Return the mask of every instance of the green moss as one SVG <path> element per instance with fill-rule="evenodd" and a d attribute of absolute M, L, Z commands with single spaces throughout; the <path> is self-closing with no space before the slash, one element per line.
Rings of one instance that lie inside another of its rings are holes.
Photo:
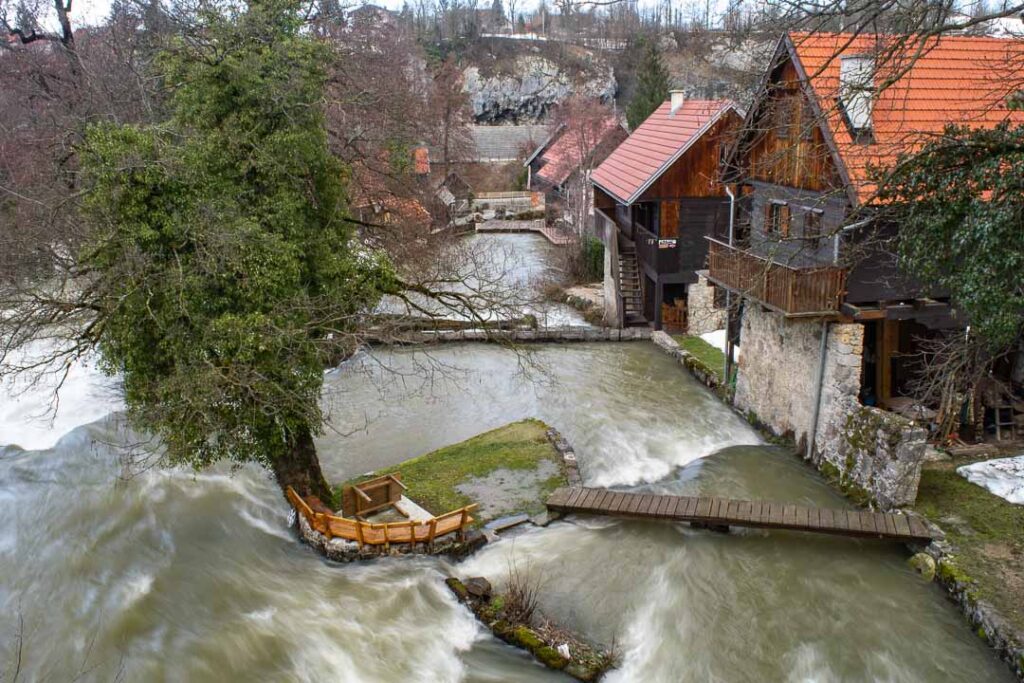
<path fill-rule="evenodd" d="M 445 582 L 461 601 L 467 600 L 469 596 L 468 591 L 463 583 L 458 579 L 453 577 L 445 580 Z"/>
<path fill-rule="evenodd" d="M 408 487 L 406 495 L 433 514 L 441 514 L 476 502 L 456 489 L 459 485 L 471 479 L 485 477 L 497 469 L 520 470 L 534 470 L 545 460 L 557 465 L 559 474 L 543 482 L 536 498 L 525 502 L 526 512 L 535 513 L 544 510 L 544 501 L 555 488 L 567 485 L 560 455 L 545 435 L 549 427 L 540 420 L 526 419 L 485 433 L 461 442 L 347 482 L 339 488 L 367 479 L 399 471 L 403 483 Z M 477 525 L 488 521 L 481 515 L 477 515 Z"/>
<path fill-rule="evenodd" d="M 988 641 L 988 635 L 984 628 L 979 626 L 976 632 L 977 636 L 981 639 L 987 643 Z"/>
<path fill-rule="evenodd" d="M 545 645 L 543 642 L 528 626 L 519 626 L 513 630 L 512 635 L 515 641 L 524 648 L 534 653 Z"/>
<path fill-rule="evenodd" d="M 705 341 L 699 337 L 682 335 L 674 335 L 673 339 L 690 355 L 691 361 L 697 368 L 711 374 L 720 382 L 724 370 L 725 356 L 723 352 Z"/>
<path fill-rule="evenodd" d="M 549 646 L 543 646 L 534 652 L 535 657 L 546 666 L 552 669 L 560 670 L 566 667 L 568 660 L 560 655 L 557 650 Z"/>

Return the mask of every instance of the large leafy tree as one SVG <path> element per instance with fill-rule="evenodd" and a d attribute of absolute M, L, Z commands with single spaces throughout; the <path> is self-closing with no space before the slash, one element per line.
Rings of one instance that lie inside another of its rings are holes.
<path fill-rule="evenodd" d="M 993 129 L 973 130 L 959 126 L 948 126 L 943 135 L 904 159 L 880 179 L 879 196 L 901 228 L 898 251 L 902 267 L 927 285 L 947 291 L 955 305 L 968 319 L 973 333 L 992 351 L 1004 349 L 1018 342 L 1024 325 L 1024 127 L 1005 123 Z"/>
<path fill-rule="evenodd" d="M 384 294 L 397 290 L 397 278 L 383 259 L 358 248 L 345 212 L 344 170 L 329 151 L 323 113 L 327 48 L 303 32 L 298 3 L 293 0 L 259 0 L 237 14 L 204 14 L 200 38 L 177 44 L 160 58 L 160 74 L 170 91 L 170 120 L 154 126 L 99 125 L 89 130 L 82 154 L 83 175 L 90 190 L 84 212 L 94 231 L 82 256 L 95 317 L 86 332 L 97 343 L 108 370 L 123 375 L 130 417 L 137 426 L 160 437 L 170 461 L 200 467 L 221 459 L 261 462 L 273 471 L 280 485 L 327 498 L 331 493 L 318 464 L 313 438 L 323 423 L 319 404 L 324 364 L 351 349 L 354 322 Z"/>
<path fill-rule="evenodd" d="M 627 120 L 630 130 L 634 130 L 656 110 L 668 97 L 670 88 L 669 75 L 663 63 L 656 45 L 652 42 L 648 42 L 645 47 L 643 55 L 637 69 L 638 75 L 637 90 L 626 111 Z"/>
<path fill-rule="evenodd" d="M 945 435 L 957 430 L 963 401 L 1000 387 L 990 371 L 998 362 L 1011 362 L 1024 339 L 1024 127 L 1006 123 L 985 131 L 952 125 L 917 153 L 904 157 L 893 169 L 876 174 L 884 218 L 900 226 L 896 248 L 901 267 L 933 291 L 944 290 L 969 326 L 967 333 L 958 333 L 925 342 L 921 375 L 917 381 L 917 393 L 940 406 L 939 429 Z"/>

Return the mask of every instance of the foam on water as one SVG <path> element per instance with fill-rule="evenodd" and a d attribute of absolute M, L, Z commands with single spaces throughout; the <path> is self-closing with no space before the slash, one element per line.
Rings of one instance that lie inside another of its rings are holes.
<path fill-rule="evenodd" d="M 74 361 L 65 373 L 59 365 L 48 366 L 43 373 L 33 378 L 28 375 L 0 378 L 0 446 L 15 445 L 27 450 L 39 450 L 51 448 L 66 434 L 76 427 L 94 422 L 124 407 L 117 380 L 105 376 L 97 367 L 95 356 L 87 356 Z M 20 350 L 16 363 L 42 358 L 54 348 L 50 343 L 40 342 L 28 345 Z"/>

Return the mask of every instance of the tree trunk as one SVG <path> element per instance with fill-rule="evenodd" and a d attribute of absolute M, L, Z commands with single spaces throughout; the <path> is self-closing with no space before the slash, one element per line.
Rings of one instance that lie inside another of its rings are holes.
<path fill-rule="evenodd" d="M 301 427 L 290 434 L 288 450 L 283 456 L 275 459 L 272 464 L 275 477 L 283 492 L 289 485 L 301 496 L 316 495 L 325 505 L 331 505 L 332 491 L 322 472 L 311 431 L 308 427 Z"/>

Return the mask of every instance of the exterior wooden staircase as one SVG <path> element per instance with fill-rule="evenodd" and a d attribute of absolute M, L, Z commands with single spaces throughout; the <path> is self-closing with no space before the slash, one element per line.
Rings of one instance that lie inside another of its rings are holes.
<path fill-rule="evenodd" d="M 648 324 L 643 312 L 643 295 L 635 249 L 633 246 L 620 246 L 618 255 L 619 267 L 619 284 L 623 307 L 623 318 L 625 326 L 643 326 Z"/>

